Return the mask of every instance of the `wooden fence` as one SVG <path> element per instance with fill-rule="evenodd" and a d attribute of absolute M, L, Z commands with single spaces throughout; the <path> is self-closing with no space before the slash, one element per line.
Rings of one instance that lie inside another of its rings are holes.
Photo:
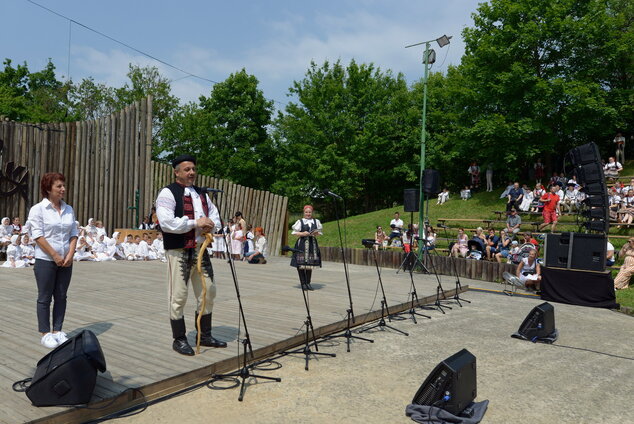
<path fill-rule="evenodd" d="M 442 275 L 455 275 L 456 270 L 460 277 L 486 281 L 503 281 L 502 273 L 506 271 L 515 274 L 516 265 L 479 260 L 456 258 L 454 262 L 449 256 L 430 254 L 423 262 L 430 271 L 435 271 Z M 397 269 L 401 265 L 405 257 L 403 250 L 376 250 L 379 267 Z M 353 264 L 375 266 L 374 258 L 371 249 L 344 248 L 347 262 Z M 320 247 L 323 260 L 337 262 L 342 262 L 341 249 L 337 247 Z"/>
<path fill-rule="evenodd" d="M 45 172 L 61 172 L 66 178 L 66 200 L 74 209 L 78 220 L 84 225 L 90 217 L 102 220 L 109 233 L 116 228 L 137 228 L 136 211 L 129 208 L 135 207 L 135 195 L 139 194 L 139 217 L 149 214 L 159 189 L 173 181 L 173 169 L 168 165 L 151 161 L 152 135 L 152 97 L 147 97 L 112 115 L 91 121 L 44 124 L 34 124 L 0 120 L 0 138 L 4 147 L 0 161 L 3 173 L 6 162 L 14 162 L 14 166 L 25 166 L 28 172 L 26 201 L 17 194 L 7 197 L 0 197 L 0 216 L 19 216 L 25 221 L 31 206 L 40 201 L 39 182 Z M 220 198 L 224 219 L 240 209 L 248 223 L 264 227 L 269 245 L 269 254 L 277 255 L 286 234 L 288 198 L 264 191 L 255 190 L 224 180 L 199 175 L 197 185 L 218 188 L 224 191 Z M 0 186 L 0 192 L 10 192 L 12 184 L 5 181 Z"/>

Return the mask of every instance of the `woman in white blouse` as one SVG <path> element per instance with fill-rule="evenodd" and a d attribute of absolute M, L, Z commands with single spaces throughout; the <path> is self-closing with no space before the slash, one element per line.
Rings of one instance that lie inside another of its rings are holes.
<path fill-rule="evenodd" d="M 313 209 L 312 205 L 305 205 L 303 209 L 304 217 L 296 222 L 292 227 L 292 235 L 299 237 L 295 245 L 295 248 L 290 265 L 297 268 L 302 289 L 305 290 L 313 290 L 311 285 L 312 273 L 313 268 L 321 267 L 321 256 L 316 237 L 322 234 L 322 225 L 319 220 L 312 217 Z"/>
<path fill-rule="evenodd" d="M 267 242 L 264 233 L 264 229 L 261 227 L 256 227 L 254 231 L 255 231 L 255 242 L 254 249 L 246 253 L 245 257 L 246 257 L 249 263 L 256 264 L 266 264 L 267 248 Z"/>
<path fill-rule="evenodd" d="M 68 339 L 62 329 L 65 314 L 67 293 L 72 274 L 73 257 L 75 253 L 78 233 L 74 212 L 72 207 L 63 201 L 65 193 L 65 177 L 58 173 L 46 173 L 41 180 L 40 187 L 43 200 L 30 209 L 28 220 L 31 224 L 32 236 L 36 243 L 34 272 L 38 289 L 37 307 L 38 327 L 41 334 L 41 343 L 48 348 L 54 348 Z M 54 298 L 52 316 L 52 332 L 50 305 Z"/>

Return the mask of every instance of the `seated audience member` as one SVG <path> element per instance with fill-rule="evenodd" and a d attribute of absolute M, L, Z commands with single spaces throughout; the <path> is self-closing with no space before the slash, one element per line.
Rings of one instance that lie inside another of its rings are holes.
<path fill-rule="evenodd" d="M 166 260 L 163 239 L 163 234 L 159 231 L 156 238 L 155 238 L 150 247 L 152 251 L 156 257 L 158 259 L 162 262 L 166 262 Z M 223 248 L 224 246 L 224 236 L 220 233 L 220 238 L 216 238 L 214 233 L 214 239 L 218 242 L 223 242 Z M 224 250 L 221 252 L 223 253 L 222 258 L 225 258 L 224 254 Z"/>
<path fill-rule="evenodd" d="M 623 187 L 622 184 L 615 184 L 614 187 L 618 186 L 619 188 L 619 193 L 621 189 L 630 190 L 634 190 L 634 178 L 632 178 L 629 183 L 628 185 Z"/>
<path fill-rule="evenodd" d="M 541 269 L 537 259 L 537 250 L 531 248 L 528 257 L 522 259 L 516 270 L 516 275 L 529 291 L 530 289 L 540 290 L 541 274 Z"/>
<path fill-rule="evenodd" d="M 456 257 L 466 257 L 468 250 L 468 237 L 465 233 L 464 228 L 459 228 L 457 237 L 457 241 L 452 245 L 450 254 Z"/>
<path fill-rule="evenodd" d="M 555 184 L 559 181 L 559 177 L 557 173 L 558 172 L 553 172 L 553 173 L 548 183 L 548 186 L 551 186 Z"/>
<path fill-rule="evenodd" d="M 531 232 L 525 232 L 523 236 L 522 243 L 522 244 L 526 244 L 529 243 L 533 245 L 536 250 L 539 250 L 539 243 L 533 236 Z"/>
<path fill-rule="evenodd" d="M 621 207 L 622 200 L 620 196 L 616 190 L 612 189 L 609 193 L 608 199 L 609 209 L 608 207 L 610 219 L 614 220 L 621 223 L 621 218 L 618 213 Z"/>
<path fill-rule="evenodd" d="M 607 238 L 606 258 L 606 266 L 610 266 L 614 265 L 615 261 L 615 250 L 613 244 Z"/>
<path fill-rule="evenodd" d="M 435 249 L 435 246 L 437 235 L 432 226 L 426 224 L 425 229 L 425 236 L 426 242 L 424 246 L 424 249 L 428 250 L 432 250 Z"/>
<path fill-rule="evenodd" d="M 28 265 L 25 261 L 21 259 L 22 254 L 20 246 L 20 236 L 13 234 L 10 239 L 10 243 L 7 247 L 6 252 L 6 260 L 1 267 L 14 268 L 24 268 L 28 266 Z"/>
<path fill-rule="evenodd" d="M 114 253 L 111 257 L 108 250 L 108 246 L 105 240 L 105 236 L 103 234 L 98 236 L 96 241 L 92 244 L 92 251 L 98 261 L 110 261 L 114 260 Z"/>
<path fill-rule="evenodd" d="M 393 232 L 395 228 L 399 233 L 399 237 L 404 225 L 404 223 L 400 217 L 400 213 L 398 211 L 394 213 L 394 217 L 390 222 L 390 226 L 393 230 Z M 392 235 L 390 235 L 390 238 L 392 238 Z"/>
<path fill-rule="evenodd" d="M 22 237 L 22 241 L 20 245 L 21 254 L 21 258 L 28 265 L 35 265 L 35 250 L 33 245 L 28 234 L 24 234 Z"/>
<path fill-rule="evenodd" d="M 247 261 L 252 264 L 266 264 L 267 248 L 267 242 L 265 236 L 263 227 L 255 227 L 255 239 L 254 250 L 247 252 L 246 257 Z"/>
<path fill-rule="evenodd" d="M 511 248 L 509 252 L 509 254 L 507 258 L 507 262 L 515 264 L 518 264 L 521 260 L 521 249 L 517 240 L 513 240 L 511 243 Z"/>
<path fill-rule="evenodd" d="M 407 231 L 404 232 L 402 239 L 403 244 L 403 248 L 406 253 L 408 253 L 411 251 L 412 241 L 413 243 L 412 236 L 412 226 L 413 225 L 409 224 Z"/>
<path fill-rule="evenodd" d="M 107 233 L 102 221 L 98 220 L 95 221 L 96 233 L 97 237 L 104 235 L 105 238 L 107 238 Z"/>
<path fill-rule="evenodd" d="M 495 234 L 495 230 L 493 228 L 489 229 L 489 233 L 486 237 L 486 252 L 487 260 L 492 260 L 499 251 L 500 237 Z"/>
<path fill-rule="evenodd" d="M 246 256 L 247 256 L 247 252 L 250 252 L 255 250 L 255 246 L 254 242 L 255 236 L 252 230 L 253 228 L 251 224 L 247 224 L 247 230 L 245 234 L 245 241 L 243 247 L 244 252 L 243 253 L 243 261 Z"/>
<path fill-rule="evenodd" d="M 134 261 L 136 258 L 137 243 L 135 245 L 132 234 L 127 234 L 125 242 L 121 243 L 121 247 L 124 259 L 130 261 Z"/>
<path fill-rule="evenodd" d="M 621 163 L 617 162 L 614 157 L 609 157 L 608 163 L 605 164 L 604 169 L 605 177 L 610 179 L 611 181 L 615 181 L 618 177 L 623 168 Z"/>
<path fill-rule="evenodd" d="M 147 217 L 144 217 L 142 222 L 139 226 L 138 229 L 143 230 L 149 230 L 154 229 L 154 225 L 150 220 L 150 218 L 146 216 Z"/>
<path fill-rule="evenodd" d="M 96 256 L 92 253 L 91 247 L 87 242 L 85 236 L 79 235 L 76 247 L 76 252 L 73 258 L 76 261 L 92 261 L 96 260 Z"/>
<path fill-rule="evenodd" d="M 534 198 L 534 192 L 527 188 L 523 190 L 525 191 L 523 199 L 521 203 L 520 204 L 520 210 L 524 211 L 525 212 L 529 211 L 533 202 Z"/>
<path fill-rule="evenodd" d="M 18 216 L 14 217 L 12 223 L 13 229 L 12 234 L 18 234 L 18 235 L 22 233 L 22 228 L 21 221 L 20 217 L 16 217 Z"/>
<path fill-rule="evenodd" d="M 11 242 L 11 237 L 13 234 L 13 227 L 8 216 L 1 219 L 0 230 L 0 246 L 8 246 Z"/>
<path fill-rule="evenodd" d="M 445 203 L 449 198 L 449 191 L 447 188 L 443 188 L 443 190 L 438 194 L 438 198 L 437 205 L 441 205 Z"/>
<path fill-rule="evenodd" d="M 509 194 L 510 190 L 514 188 L 514 185 L 512 181 L 509 181 L 509 182 L 507 186 L 500 196 L 500 200 L 501 199 L 507 198 L 508 194 Z"/>
<path fill-rule="evenodd" d="M 505 229 L 501 229 L 500 233 L 498 245 L 498 253 L 495 254 L 495 258 L 498 263 L 501 263 L 503 258 L 508 258 L 510 252 L 511 246 L 512 241 Z"/>
<path fill-rule="evenodd" d="M 513 208 L 518 209 L 522 201 L 524 196 L 524 190 L 520 187 L 518 182 L 514 182 L 513 187 L 509 191 L 507 198 L 506 211 L 508 212 Z"/>
<path fill-rule="evenodd" d="M 634 273 L 634 237 L 630 237 L 628 240 L 628 243 L 624 244 L 619 253 L 619 257 L 624 259 L 623 265 L 621 266 L 620 270 L 614 280 L 614 286 L 616 290 L 627 289 L 629 286 L 629 282 L 631 278 Z"/>
<path fill-rule="evenodd" d="M 93 218 L 89 218 L 88 221 L 88 223 L 84 228 L 86 232 L 91 234 L 97 232 L 97 228 L 95 225 L 95 219 Z"/>
<path fill-rule="evenodd" d="M 137 244 L 136 257 L 137 260 L 144 260 L 142 261 L 155 260 L 157 256 L 150 250 L 148 242 L 150 239 L 149 235 L 144 232 L 143 237 L 137 236 L 135 238 L 135 243 Z"/>
<path fill-rule="evenodd" d="M 506 223 L 506 229 L 509 235 L 514 237 L 518 233 L 520 232 L 522 221 L 521 216 L 518 215 L 516 209 L 512 208 L 507 218 Z"/>
<path fill-rule="evenodd" d="M 622 198 L 620 207 L 619 212 L 620 210 L 620 222 L 626 224 L 631 224 L 634 220 L 634 190 L 628 190 Z"/>
<path fill-rule="evenodd" d="M 374 248 L 377 249 L 380 247 L 385 247 L 387 244 L 388 237 L 383 230 L 381 226 L 377 226 L 376 228 L 375 237 L 375 244 Z"/>
<path fill-rule="evenodd" d="M 461 199 L 466 201 L 472 197 L 471 190 L 469 186 L 465 186 L 465 188 L 460 191 L 460 193 Z"/>
<path fill-rule="evenodd" d="M 569 184 L 566 189 L 564 193 L 564 198 L 562 204 L 568 209 L 568 213 L 572 213 L 574 208 L 575 211 L 578 206 L 577 200 L 578 196 L 578 192 L 573 184 Z"/>

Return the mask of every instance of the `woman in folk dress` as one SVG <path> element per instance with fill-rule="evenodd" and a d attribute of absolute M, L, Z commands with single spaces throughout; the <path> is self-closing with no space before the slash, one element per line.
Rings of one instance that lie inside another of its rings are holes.
<path fill-rule="evenodd" d="M 319 248 L 316 237 L 322 234 L 322 223 L 317 219 L 313 218 L 313 207 L 310 205 L 305 205 L 303 209 L 304 217 L 296 222 L 292 227 L 292 234 L 299 237 L 295 244 L 295 248 L 290 265 L 297 268 L 302 289 L 305 290 L 313 290 L 311 283 L 313 269 L 321 266 L 321 257 Z"/>

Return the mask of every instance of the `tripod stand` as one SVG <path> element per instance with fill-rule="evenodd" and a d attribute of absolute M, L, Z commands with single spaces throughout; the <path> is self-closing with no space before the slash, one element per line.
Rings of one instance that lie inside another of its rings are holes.
<path fill-rule="evenodd" d="M 415 324 L 417 324 L 416 315 L 421 316 L 426 318 L 431 319 L 431 316 L 426 315 L 416 312 L 416 305 L 422 309 L 428 309 L 422 305 L 419 305 L 419 301 L 416 288 L 414 281 L 413 275 L 414 267 L 410 267 L 409 272 L 411 284 L 410 285 L 411 290 L 410 295 L 411 296 L 410 301 L 410 310 L 401 313 L 408 313 L 412 319 Z M 416 255 L 416 261 L 422 264 Z"/>
<path fill-rule="evenodd" d="M 309 305 L 308 292 L 302 287 L 302 293 L 307 315 L 306 319 L 303 324 L 306 328 L 304 343 L 303 348 L 283 352 L 284 355 L 301 353 L 301 354 L 305 355 L 305 370 L 309 371 L 309 361 L 312 355 L 318 356 L 319 355 L 323 356 L 336 357 L 336 354 L 332 353 L 325 353 L 319 352 L 317 341 L 314 331 Z M 316 351 L 311 351 L 311 338 L 309 334 L 312 334 L 312 343 Z M 306 272 L 305 268 L 303 271 Z"/>
<path fill-rule="evenodd" d="M 328 337 L 329 339 L 334 338 L 342 337 L 346 338 L 347 352 L 350 352 L 350 344 L 352 339 L 367 341 L 373 344 L 374 340 L 358 336 L 352 334 L 351 325 L 355 322 L 349 277 L 347 264 L 340 224 L 339 213 L 336 198 L 334 202 L 337 225 L 340 244 L 340 248 L 343 264 L 349 303 L 349 307 L 346 311 L 347 315 L 346 326 L 344 333 Z M 344 214 L 344 218 L 345 220 L 346 212 L 345 201 L 341 198 L 343 204 Z M 335 194 L 329 191 L 325 193 L 337 198 Z"/>
<path fill-rule="evenodd" d="M 451 260 L 454 273 L 456 278 L 455 287 L 455 293 L 451 300 L 456 301 L 459 306 L 462 307 L 461 301 L 468 302 L 466 303 L 471 303 L 471 301 L 464 299 L 460 297 L 460 291 L 462 287 L 457 269 L 456 262 L 456 258 L 450 253 Z M 447 225 L 443 226 L 444 230 L 445 238 L 448 239 L 447 234 Z"/>
<path fill-rule="evenodd" d="M 425 273 L 430 274 L 429 270 L 420 260 L 418 256 L 415 252 L 413 248 L 410 248 L 409 252 L 407 252 L 402 262 L 396 272 L 397 275 L 401 270 L 406 271 L 406 266 L 410 268 L 410 272 L 419 268 Z M 410 223 L 413 223 L 413 212 L 411 212 Z M 411 237 L 414 238 L 414 233 L 412 228 L 412 233 Z M 413 240 L 409 240 L 412 247 L 413 245 Z"/>
<path fill-rule="evenodd" d="M 242 304 L 237 276 L 233 259 L 229 251 L 227 242 L 225 245 L 225 250 L 229 257 L 228 262 L 233 280 L 239 307 L 239 320 L 241 320 L 244 327 L 245 338 L 241 341 L 243 347 L 242 362 L 242 367 L 237 371 L 231 373 L 221 374 L 213 374 L 211 380 L 210 384 L 218 380 L 224 380 L 241 379 L 240 387 L 240 392 L 238 400 L 242 402 L 245 391 L 245 381 L 249 378 L 258 378 L 281 382 L 281 378 L 258 375 L 252 373 L 251 370 L 259 364 L 257 363 L 248 364 L 247 353 L 253 359 L 254 355 Z M 217 193 L 213 192 L 214 202 L 218 204 L 219 215 L 221 212 L 220 204 L 217 200 Z"/>
<path fill-rule="evenodd" d="M 378 278 L 378 282 L 381 289 L 382 294 L 381 307 L 381 317 L 378 323 L 370 326 L 363 329 L 359 330 L 359 334 L 370 330 L 376 328 L 383 330 L 386 328 L 393 330 L 406 336 L 410 335 L 407 332 L 400 330 L 386 323 L 385 318 L 386 316 L 391 323 L 391 317 L 390 317 L 385 293 L 380 270 L 376 253 L 376 251 L 372 247 L 373 257 L 377 272 Z"/>
<path fill-rule="evenodd" d="M 441 280 L 433 262 L 430 257 L 429 248 L 424 248 L 422 254 L 425 259 L 424 264 L 425 261 L 431 264 L 432 271 L 435 276 L 437 281 L 436 294 L 436 299 L 433 308 L 437 309 L 444 314 L 446 313 L 443 308 L 452 309 L 452 308 L 446 305 L 442 305 L 441 302 L 447 300 L 447 298 L 441 283 Z M 426 228 L 421 229 L 424 237 L 424 241 L 426 244 L 427 240 Z M 428 205 L 429 199 L 427 199 L 427 208 L 429 207 Z M 442 293 L 442 300 L 440 297 Z"/>

